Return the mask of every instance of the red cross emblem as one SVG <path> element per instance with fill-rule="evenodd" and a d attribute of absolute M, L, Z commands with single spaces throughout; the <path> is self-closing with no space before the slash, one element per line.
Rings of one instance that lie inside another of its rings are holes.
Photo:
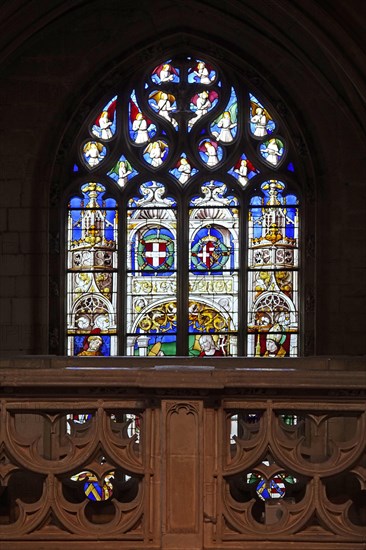
<path fill-rule="evenodd" d="M 214 262 L 216 258 L 212 257 L 215 250 L 215 244 L 211 241 L 207 241 L 202 247 L 201 251 L 197 254 L 197 258 L 199 258 L 200 262 L 204 264 L 209 269 Z"/>
<path fill-rule="evenodd" d="M 145 254 L 146 262 L 151 266 L 156 268 L 160 266 L 166 261 L 167 255 L 167 246 L 165 242 L 159 241 L 150 241 L 145 243 Z"/>

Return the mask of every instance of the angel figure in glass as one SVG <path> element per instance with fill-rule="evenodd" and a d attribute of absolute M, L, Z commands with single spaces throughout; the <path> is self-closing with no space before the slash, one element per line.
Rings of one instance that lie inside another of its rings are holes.
<path fill-rule="evenodd" d="M 229 111 L 225 111 L 215 122 L 217 127 L 221 131 L 213 131 L 212 133 L 218 141 L 225 143 L 231 143 L 234 139 L 234 130 L 237 126 L 237 122 L 233 122 L 231 114 Z"/>
<path fill-rule="evenodd" d="M 212 140 L 205 140 L 201 142 L 199 147 L 199 151 L 202 158 L 208 167 L 213 167 L 217 165 L 220 161 L 222 157 L 222 149 L 219 147 L 217 142 Z"/>
<path fill-rule="evenodd" d="M 246 186 L 248 182 L 252 177 L 258 173 L 258 171 L 251 162 L 245 155 L 242 155 L 234 166 L 229 172 L 231 174 L 236 177 L 240 184 L 244 187 Z"/>
<path fill-rule="evenodd" d="M 178 70 L 169 63 L 161 64 L 155 68 L 152 74 L 152 80 L 157 84 L 169 82 L 179 82 L 179 74 Z"/>
<path fill-rule="evenodd" d="M 270 134 L 274 131 L 276 125 L 267 109 L 262 105 L 259 102 L 254 96 L 250 94 L 250 104 L 251 110 L 250 125 L 251 133 L 256 137 L 264 137 Z"/>
<path fill-rule="evenodd" d="M 273 138 L 268 141 L 261 144 L 260 147 L 260 151 L 263 157 L 266 161 L 274 166 L 278 165 L 283 155 L 284 150 L 284 146 L 281 140 L 277 138 Z"/>
<path fill-rule="evenodd" d="M 212 83 L 216 78 L 216 74 L 212 67 L 208 64 L 202 61 L 198 61 L 192 72 L 189 76 L 188 81 L 191 82 L 199 82 L 200 84 L 204 84 L 208 85 Z"/>
<path fill-rule="evenodd" d="M 149 143 L 147 147 L 144 150 L 144 157 L 147 162 L 153 167 L 158 167 L 162 165 L 167 155 L 168 151 L 168 146 L 164 141 L 158 140 L 155 142 Z"/>
<path fill-rule="evenodd" d="M 161 91 L 157 91 L 150 94 L 150 103 L 153 108 L 157 111 L 159 115 L 167 120 L 176 128 L 178 127 L 177 121 L 171 116 L 171 112 L 176 111 L 175 104 L 175 97 L 171 94 Z"/>
<path fill-rule="evenodd" d="M 93 142 L 88 142 L 84 145 L 83 150 L 84 159 L 90 167 L 94 167 L 98 165 L 103 159 L 105 155 L 106 151 L 105 147 L 99 142 L 91 141 Z"/>
<path fill-rule="evenodd" d="M 115 132 L 116 123 L 115 122 L 116 115 L 117 97 L 115 97 L 111 102 L 104 107 L 100 115 L 96 119 L 92 128 L 92 133 L 97 137 L 103 140 L 108 140 L 112 138 Z"/>
<path fill-rule="evenodd" d="M 213 108 L 217 102 L 218 98 L 218 94 L 215 90 L 207 91 L 205 90 L 194 95 L 191 99 L 191 110 L 195 113 L 195 117 L 191 118 L 189 121 L 189 126 L 191 127 L 203 116 L 207 114 L 209 110 Z"/>

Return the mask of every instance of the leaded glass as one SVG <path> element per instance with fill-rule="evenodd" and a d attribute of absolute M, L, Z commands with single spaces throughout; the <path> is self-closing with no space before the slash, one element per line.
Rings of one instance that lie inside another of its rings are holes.
<path fill-rule="evenodd" d="M 252 196 L 250 203 L 248 227 L 248 355 L 272 357 L 297 356 L 298 314 L 298 236 L 299 232 L 297 196 L 286 193 L 286 184 L 278 180 L 269 180 L 260 185 L 260 194 Z"/>
<path fill-rule="evenodd" d="M 215 70 L 212 65 L 204 61 L 200 60 L 196 60 L 193 65 L 192 64 L 188 70 L 188 83 L 198 83 L 208 85 L 212 83 L 215 79 L 217 74 Z"/>
<path fill-rule="evenodd" d="M 293 151 L 287 126 L 261 91 L 251 89 L 237 71 L 230 71 L 221 62 L 192 55 L 167 55 L 140 68 L 132 79 L 113 84 L 86 118 L 75 146 L 77 153 L 71 163 L 73 180 L 68 192 L 66 310 L 68 354 L 83 356 L 131 355 L 135 356 L 160 355 L 280 357 L 299 354 L 299 227 L 300 210 L 299 189 L 293 178 L 299 174 L 299 163 Z"/>
<path fill-rule="evenodd" d="M 143 158 L 152 168 L 156 168 L 161 166 L 167 159 L 169 152 L 169 147 L 166 141 L 161 140 L 157 140 L 149 143 L 143 151 Z"/>
<path fill-rule="evenodd" d="M 231 174 L 236 177 L 239 183 L 244 187 L 246 186 L 249 180 L 259 173 L 259 171 L 251 162 L 243 153 L 234 166 L 229 170 L 229 174 Z"/>
<path fill-rule="evenodd" d="M 175 96 L 160 90 L 151 92 L 149 99 L 149 104 L 154 111 L 156 111 L 158 115 L 168 121 L 174 128 L 178 129 L 178 124 L 176 120 L 172 117 L 172 113 L 174 113 L 177 109 Z"/>
<path fill-rule="evenodd" d="M 238 316 L 238 278 L 239 256 L 238 250 L 239 232 L 238 202 L 235 196 L 227 194 L 227 187 L 224 183 L 212 180 L 201 185 L 201 195 L 193 197 L 190 202 L 189 231 L 190 252 L 189 297 L 189 349 L 191 355 L 235 355 L 237 344 Z"/>
<path fill-rule="evenodd" d="M 70 477 L 71 481 L 78 482 L 82 482 L 85 495 L 88 499 L 95 502 L 106 501 L 110 499 L 113 494 L 113 490 L 114 472 L 110 472 L 103 478 L 102 482 L 99 481 L 97 475 L 90 471 L 82 471 Z"/>
<path fill-rule="evenodd" d="M 127 228 L 127 296 L 126 313 L 128 340 L 127 355 L 175 355 L 177 326 L 176 311 L 176 289 L 177 285 L 176 268 L 176 257 L 177 251 L 176 238 L 177 224 L 175 207 L 176 203 L 173 198 L 165 196 L 165 185 L 151 180 L 141 185 L 139 195 L 130 199 L 127 214 L 128 223 Z"/>
<path fill-rule="evenodd" d="M 82 196 L 73 196 L 69 202 L 68 219 L 68 272 L 67 276 L 68 332 L 68 353 L 72 355 L 91 356 L 112 355 L 116 353 L 116 318 L 115 314 L 117 299 L 117 220 L 116 201 L 112 198 L 104 198 L 106 189 L 103 185 L 94 182 L 81 185 Z"/>
<path fill-rule="evenodd" d="M 140 109 L 137 102 L 136 95 L 135 91 L 132 91 L 130 100 L 129 105 L 129 132 L 130 138 L 134 143 L 138 145 L 145 144 L 156 134 L 156 126 Z"/>
<path fill-rule="evenodd" d="M 220 162 L 223 158 L 223 148 L 215 140 L 211 139 L 205 139 L 200 142 L 199 147 L 199 151 L 202 161 L 205 163 L 207 168 L 212 169 L 216 167 Z"/>

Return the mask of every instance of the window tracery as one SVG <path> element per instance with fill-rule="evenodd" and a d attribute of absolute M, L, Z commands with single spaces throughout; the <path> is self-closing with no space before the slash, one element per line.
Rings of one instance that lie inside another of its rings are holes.
<path fill-rule="evenodd" d="M 227 74 L 225 68 L 197 57 L 181 56 L 165 60 L 136 76 L 131 84 L 122 83 L 111 90 L 109 96 L 87 119 L 83 136 L 79 139 L 75 183 L 71 185 L 68 199 L 67 246 L 67 351 L 69 355 L 162 355 L 279 357 L 299 355 L 299 194 L 293 175 L 296 165 L 287 128 L 270 104 L 244 82 Z"/>

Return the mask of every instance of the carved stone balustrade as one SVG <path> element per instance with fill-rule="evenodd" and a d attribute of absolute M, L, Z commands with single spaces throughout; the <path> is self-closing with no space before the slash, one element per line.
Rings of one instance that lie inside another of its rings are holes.
<path fill-rule="evenodd" d="M 100 547 L 104 549 L 229 550 L 282 550 L 287 546 L 296 550 L 366 550 L 366 359 L 336 358 L 280 359 L 171 358 L 31 357 L 0 360 L 1 406 L 0 458 L 0 547 L 7 550 L 24 549 L 80 550 Z"/>

